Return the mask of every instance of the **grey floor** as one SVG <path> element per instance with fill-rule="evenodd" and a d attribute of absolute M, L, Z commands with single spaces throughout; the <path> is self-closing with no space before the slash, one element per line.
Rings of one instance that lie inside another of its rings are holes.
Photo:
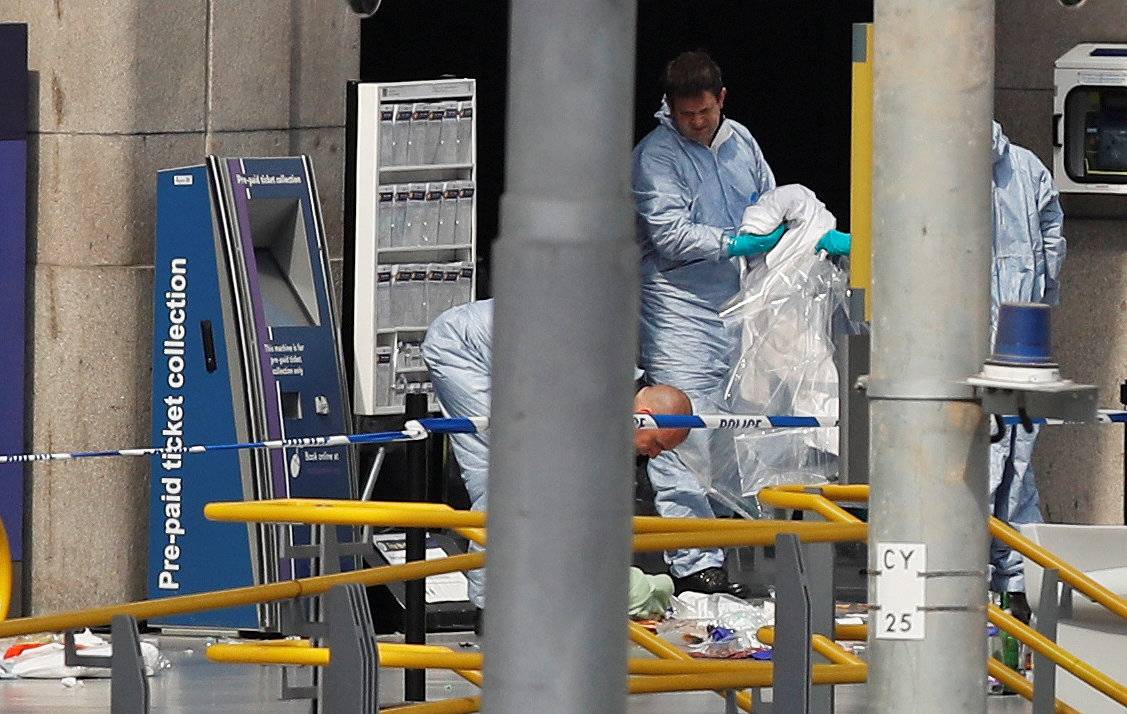
<path fill-rule="evenodd" d="M 210 714 L 235 713 L 307 714 L 311 709 L 308 703 L 282 701 L 278 699 L 280 670 L 275 667 L 221 665 L 208 662 L 204 656 L 205 641 L 201 638 L 166 638 L 160 640 L 161 651 L 172 665 L 150 680 L 153 712 L 178 713 L 206 712 Z M 110 700 L 109 681 L 87 680 L 80 686 L 68 689 L 57 681 L 0 680 L 0 712 L 7 714 L 45 714 L 51 712 L 108 712 Z M 629 712 L 639 714 L 719 714 L 724 711 L 723 701 L 713 693 L 689 693 L 635 696 L 630 699 Z M 477 694 L 476 688 L 450 673 L 432 672 L 428 679 L 428 700 Z M 866 711 L 865 685 L 838 686 L 836 712 L 853 713 Z M 382 703 L 389 705 L 402 702 L 402 670 L 381 670 L 380 697 Z M 1030 712 L 1030 706 L 1018 697 L 989 697 L 989 712 Z M 457 647 L 460 641 L 474 640 L 473 635 L 438 635 L 431 637 L 435 642 Z"/>

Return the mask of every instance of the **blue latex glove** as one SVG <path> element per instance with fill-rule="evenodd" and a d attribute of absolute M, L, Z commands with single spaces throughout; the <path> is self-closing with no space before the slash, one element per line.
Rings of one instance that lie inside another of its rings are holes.
<path fill-rule="evenodd" d="M 851 234 L 834 230 L 830 230 L 817 242 L 815 249 L 815 253 L 824 250 L 831 255 L 837 256 L 848 255 L 851 249 Z"/>
<path fill-rule="evenodd" d="M 788 227 L 784 223 L 768 234 L 740 233 L 729 238 L 727 244 L 727 253 L 731 257 L 757 255 L 768 252 L 775 247 Z"/>

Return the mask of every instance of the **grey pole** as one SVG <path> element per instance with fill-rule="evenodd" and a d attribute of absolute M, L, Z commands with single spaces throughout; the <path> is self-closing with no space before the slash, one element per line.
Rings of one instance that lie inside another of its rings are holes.
<path fill-rule="evenodd" d="M 630 193 L 636 6 L 634 0 L 514 0 L 511 10 L 505 189 L 493 275 L 496 298 L 493 339 L 488 568 L 485 616 L 485 711 L 495 714 L 624 712 L 626 707 L 627 605 L 632 475 L 631 403 L 638 314 L 638 252 L 633 240 L 633 213 Z"/>
<path fill-rule="evenodd" d="M 979 370 L 987 350 L 988 288 L 992 239 L 991 178 L 991 125 L 994 66 L 994 0 L 877 0 L 875 7 L 873 292 L 874 314 L 870 381 L 872 490 L 870 544 L 870 601 L 879 607 L 871 614 L 869 693 L 872 712 L 985 712 L 985 625 L 987 541 L 987 425 L 980 408 L 962 381 Z M 884 640 L 894 608 L 893 598 L 877 599 L 877 581 L 892 572 L 877 554 L 877 543 L 922 543 L 926 545 L 925 604 L 923 608 L 924 639 Z"/>

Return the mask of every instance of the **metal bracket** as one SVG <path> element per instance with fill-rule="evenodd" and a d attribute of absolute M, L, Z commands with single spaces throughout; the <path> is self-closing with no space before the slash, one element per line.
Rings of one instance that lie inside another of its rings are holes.
<path fill-rule="evenodd" d="M 1050 386 L 1029 386 L 990 381 L 978 378 L 970 378 L 967 383 L 974 386 L 976 395 L 980 400 L 984 412 L 995 414 L 1025 414 L 1032 418 L 1043 417 L 1060 418 L 1068 421 L 1085 422 L 1095 421 L 1097 392 L 1096 386 L 1063 382 Z"/>
<path fill-rule="evenodd" d="M 150 693 L 145 671 L 136 619 L 131 616 L 119 615 L 113 617 L 111 625 L 112 650 L 110 657 L 82 655 L 77 652 L 74 637 L 74 631 L 68 629 L 64 634 L 64 664 L 68 667 L 110 668 L 111 672 L 111 714 L 147 714 L 150 710 Z"/>
<path fill-rule="evenodd" d="M 811 692 L 811 613 L 810 590 L 798 537 L 793 534 L 781 534 L 776 537 L 776 562 L 779 568 L 777 582 L 776 638 L 773 653 L 774 671 L 773 696 L 774 702 L 786 702 L 786 711 L 798 714 L 810 714 Z"/>
<path fill-rule="evenodd" d="M 331 651 L 331 665 L 321 669 L 312 686 L 290 686 L 289 681 L 289 668 L 282 669 L 282 699 L 314 699 L 316 711 L 328 714 L 367 714 L 378 710 L 378 648 L 365 589 L 359 584 L 338 585 L 321 597 L 320 608 L 322 620 L 318 622 L 305 621 L 298 629 L 298 633 L 317 640 Z M 285 604 L 291 608 L 298 603 L 292 600 Z"/>
<path fill-rule="evenodd" d="M 810 605 L 810 635 L 819 634 L 834 640 L 835 616 L 834 573 L 835 552 L 833 543 L 809 543 L 801 546 L 804 562 Z M 813 714 L 832 714 L 834 710 L 835 688 L 831 686 L 819 686 L 811 688 L 809 711 Z M 809 650 L 812 646 L 808 639 L 807 646 Z"/>
<path fill-rule="evenodd" d="M 363 679 L 366 674 L 364 658 L 355 654 L 355 640 L 360 639 L 371 641 L 373 662 L 376 647 L 371 615 L 363 587 L 354 585 L 360 591 L 354 606 L 355 610 L 341 621 L 361 629 L 354 634 L 334 619 L 343 616 L 338 602 L 336 615 L 329 613 L 330 602 L 339 586 L 321 598 L 291 599 L 278 604 L 282 632 L 325 641 L 332 652 L 333 667 L 313 670 L 310 684 L 292 684 L 295 669 L 282 667 L 280 698 L 284 700 L 314 699 L 322 712 L 376 712 L 375 706 L 368 709 L 349 708 L 353 705 L 361 706 L 364 697 L 368 697 L 367 685 L 358 679 L 362 686 L 334 684 L 330 672 L 344 669 Z M 369 541 L 340 542 L 336 525 L 319 525 L 311 528 L 313 543 L 306 545 L 288 545 L 285 551 L 287 557 L 306 558 L 311 561 L 311 571 L 319 575 L 340 573 L 342 558 L 359 556 L 367 561 L 375 556 L 375 546 Z M 371 691 L 376 691 L 375 675 L 372 675 Z M 339 658 L 333 640 L 341 643 Z M 325 703 L 325 696 L 335 699 L 332 705 Z M 339 665 L 340 657 L 345 657 L 345 665 Z M 349 529 L 355 538 L 359 530 Z M 348 699 L 336 702 L 346 694 Z M 370 701 L 378 701 L 372 693 Z M 333 690 L 348 690 L 345 694 Z"/>
<path fill-rule="evenodd" d="M 1070 592 L 1058 593 L 1059 574 L 1057 569 L 1047 568 L 1043 570 L 1039 607 L 1036 616 L 1036 630 L 1055 643 L 1061 607 L 1061 597 L 1071 598 Z M 1047 656 L 1039 652 L 1034 652 L 1034 671 L 1033 682 L 1034 692 L 1032 710 L 1034 714 L 1052 714 L 1056 711 L 1055 704 L 1056 663 Z"/>
<path fill-rule="evenodd" d="M 367 714 L 378 711 L 378 648 L 365 590 L 360 584 L 347 584 L 332 588 L 323 598 L 324 622 L 328 626 L 324 643 L 331 649 L 332 665 L 323 669 L 318 700 L 318 711 L 328 714 Z"/>

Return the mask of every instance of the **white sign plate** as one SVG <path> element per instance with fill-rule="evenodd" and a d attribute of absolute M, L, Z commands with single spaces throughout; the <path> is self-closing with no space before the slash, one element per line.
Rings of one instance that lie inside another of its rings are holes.
<path fill-rule="evenodd" d="M 876 603 L 880 608 L 873 613 L 876 639 L 921 640 L 925 639 L 925 612 L 920 609 L 925 605 L 925 579 L 921 574 L 926 572 L 926 546 L 922 543 L 902 543 L 882 542 L 877 544 L 877 562 Z"/>

